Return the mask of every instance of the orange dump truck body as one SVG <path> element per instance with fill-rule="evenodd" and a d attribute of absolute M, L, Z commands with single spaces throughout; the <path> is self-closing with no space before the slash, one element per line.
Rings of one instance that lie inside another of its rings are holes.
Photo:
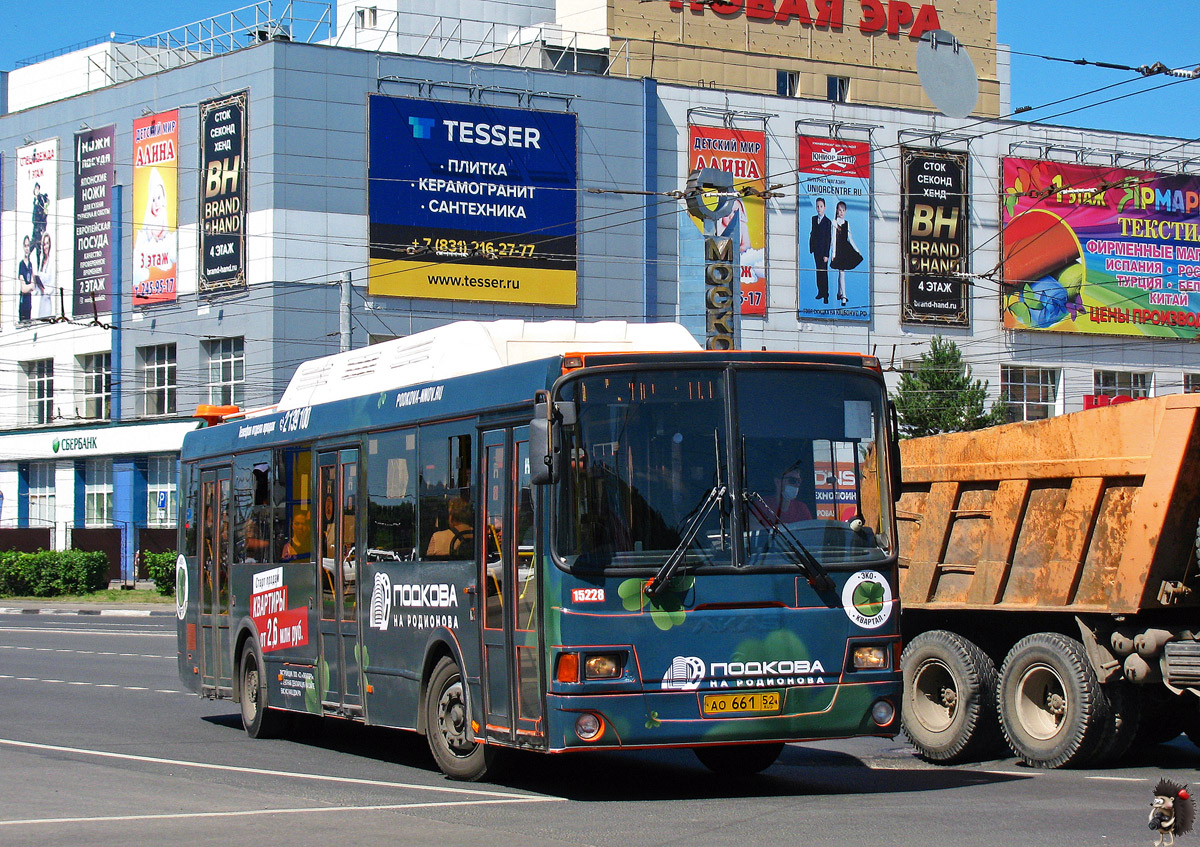
<path fill-rule="evenodd" d="M 1200 606 L 1200 588 L 1195 551 L 1200 505 L 1200 395 L 1175 395 L 1082 411 L 1042 421 L 1004 425 L 976 431 L 901 441 L 904 491 L 898 505 L 902 606 L 908 610 L 997 610 L 1121 614 Z"/>

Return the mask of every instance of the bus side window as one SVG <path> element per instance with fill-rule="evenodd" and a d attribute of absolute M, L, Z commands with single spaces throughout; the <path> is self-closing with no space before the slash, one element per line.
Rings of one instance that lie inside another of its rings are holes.
<path fill-rule="evenodd" d="M 417 547 L 416 528 L 417 507 L 416 490 L 416 429 L 406 429 L 381 433 L 368 439 L 366 461 L 368 490 L 367 559 L 377 561 L 408 561 L 416 558 Z"/>
<path fill-rule="evenodd" d="M 419 549 L 424 560 L 464 560 L 473 558 L 475 549 L 476 503 L 471 476 L 472 458 L 470 434 L 463 434 L 464 423 L 428 425 L 420 428 L 419 451 L 420 468 Z"/>
<path fill-rule="evenodd" d="M 313 519 L 311 505 L 311 454 L 307 447 L 281 449 L 275 451 L 275 518 L 273 535 L 276 547 L 275 561 L 285 562 L 312 561 L 312 533 Z"/>
<path fill-rule="evenodd" d="M 269 455 L 266 451 L 235 456 L 233 502 L 234 562 L 265 563 L 272 558 L 271 543 L 272 511 L 270 493 L 271 464 Z"/>

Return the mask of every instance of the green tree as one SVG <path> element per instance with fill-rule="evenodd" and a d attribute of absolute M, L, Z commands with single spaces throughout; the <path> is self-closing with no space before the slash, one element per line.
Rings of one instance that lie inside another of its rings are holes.
<path fill-rule="evenodd" d="M 985 412 L 988 381 L 973 380 L 970 366 L 963 361 L 961 352 L 953 340 L 933 336 L 928 352 L 922 354 L 915 370 L 903 374 L 893 398 L 896 405 L 902 434 L 907 437 L 920 437 L 939 433 L 973 430 L 1006 422 L 1006 408 L 999 399 Z"/>

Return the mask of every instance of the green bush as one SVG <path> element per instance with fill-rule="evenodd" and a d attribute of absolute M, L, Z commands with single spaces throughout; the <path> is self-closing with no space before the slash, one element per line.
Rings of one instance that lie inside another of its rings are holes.
<path fill-rule="evenodd" d="M 86 594 L 105 587 L 108 567 L 107 557 L 102 552 L 87 552 L 75 550 L 59 551 L 40 550 L 34 553 L 7 551 L 0 553 L 0 596 L 25 596 L 48 597 L 70 594 Z"/>
<path fill-rule="evenodd" d="M 142 558 L 143 566 L 149 578 L 154 581 L 158 593 L 165 596 L 171 596 L 175 593 L 177 552 L 172 551 L 158 553 L 142 552 Z"/>

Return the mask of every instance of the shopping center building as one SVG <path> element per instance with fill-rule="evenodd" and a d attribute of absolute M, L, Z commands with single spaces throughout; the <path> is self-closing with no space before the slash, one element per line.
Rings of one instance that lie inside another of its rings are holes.
<path fill-rule="evenodd" d="M 996 42 L 996 4 L 847 0 L 500 2 L 439 5 L 439 17 L 382 3 L 261 3 L 198 25 L 132 41 L 100 41 L 9 70 L 0 81 L 0 329 L 5 339 L 0 389 L 0 545 L 108 549 L 114 575 L 129 576 L 137 549 L 172 549 L 177 451 L 198 404 L 271 405 L 300 361 L 465 319 L 680 321 L 702 342 L 756 348 L 875 352 L 896 380 L 936 334 L 951 338 L 1016 419 L 1061 414 L 1113 395 L 1146 396 L 1200 389 L 1200 293 L 1200 143 L 1012 120 L 1005 49 Z M 954 34 L 953 89 L 978 91 L 966 117 L 947 117 L 932 101 L 916 65 L 934 30 Z M 687 212 L 688 173 L 704 167 L 732 173 L 738 197 L 708 230 Z M 737 249 L 730 339 L 712 328 L 723 298 L 706 275 L 706 243 Z"/>

